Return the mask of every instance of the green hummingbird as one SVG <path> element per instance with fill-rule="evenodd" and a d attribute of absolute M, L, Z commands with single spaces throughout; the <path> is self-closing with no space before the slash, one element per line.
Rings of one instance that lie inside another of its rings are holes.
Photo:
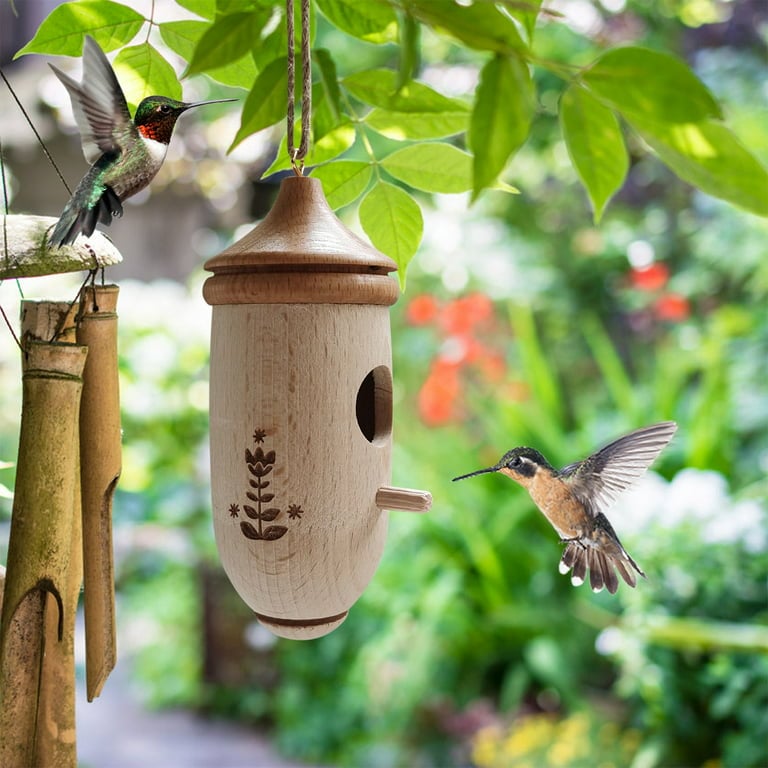
<path fill-rule="evenodd" d="M 534 502 L 566 544 L 559 566 L 562 575 L 572 571 L 571 580 L 575 587 L 583 584 L 588 568 L 591 588 L 597 593 L 605 586 L 612 595 L 618 588 L 617 570 L 629 587 L 636 587 L 636 574 L 645 577 L 644 573 L 624 548 L 605 514 L 614 499 L 644 474 L 662 450 L 671 440 L 677 428 L 676 422 L 668 421 L 637 429 L 604 446 L 586 458 L 557 470 L 536 450 L 526 447 L 517 447 L 507 452 L 496 465 L 454 478 L 455 481 L 486 473 L 499 472 L 509 477 L 527 489 Z"/>
<path fill-rule="evenodd" d="M 86 35 L 83 48 L 83 83 L 78 83 L 51 64 L 51 68 L 69 92 L 86 160 L 92 164 L 66 205 L 50 238 L 51 244 L 55 246 L 70 244 L 81 234 L 87 237 L 92 234 L 98 222 L 109 226 L 112 217 L 122 215 L 122 202 L 148 185 L 162 165 L 177 120 L 182 113 L 191 108 L 207 104 L 234 101 L 230 99 L 185 103 L 161 96 L 149 96 L 141 101 L 132 120 L 123 92 L 108 59 L 93 38 Z"/>

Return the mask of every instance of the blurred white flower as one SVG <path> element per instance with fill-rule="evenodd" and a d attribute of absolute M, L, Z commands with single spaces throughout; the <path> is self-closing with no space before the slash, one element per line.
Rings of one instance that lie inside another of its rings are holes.
<path fill-rule="evenodd" d="M 714 471 L 687 468 L 680 471 L 669 483 L 654 472 L 648 472 L 631 489 L 621 496 L 609 512 L 609 516 L 621 537 L 640 537 L 652 527 L 671 529 L 688 522 L 695 523 L 700 533 L 701 541 L 710 544 L 741 543 L 747 551 L 755 553 L 768 549 L 768 534 L 766 530 L 766 508 L 755 500 L 736 501 L 730 498 L 726 478 Z"/>

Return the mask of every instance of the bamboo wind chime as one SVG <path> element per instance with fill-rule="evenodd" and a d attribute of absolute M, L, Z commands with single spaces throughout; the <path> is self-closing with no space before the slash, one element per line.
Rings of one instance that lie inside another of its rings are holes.
<path fill-rule="evenodd" d="M 230 581 L 263 625 L 279 636 L 295 639 L 318 638 L 339 626 L 372 577 L 385 546 L 388 508 L 425 512 L 432 503 L 428 492 L 390 487 L 392 407 L 391 347 L 388 308 L 398 297 L 398 285 L 389 274 L 397 265 L 348 230 L 330 209 L 318 180 L 302 176 L 309 140 L 311 80 L 309 41 L 309 0 L 302 1 L 302 126 L 300 147 L 294 148 L 294 78 L 293 3 L 288 0 L 288 149 L 295 174 L 283 180 L 274 208 L 254 230 L 204 265 L 213 275 L 204 284 L 203 295 L 212 307 L 210 411 L 213 520 L 218 550 Z"/>
<path fill-rule="evenodd" d="M 17 471 L 0 621 L 0 764 L 5 768 L 27 768 L 31 766 L 76 766 L 74 633 L 76 612 L 83 582 L 86 635 L 86 671 L 88 700 L 98 695 L 115 662 L 114 591 L 111 518 L 112 496 L 120 471 L 120 425 L 117 364 L 117 286 L 105 285 L 85 288 L 78 303 L 22 300 L 20 345 L 22 353 L 23 397 Z M 41 217 L 5 216 L 4 231 L 11 233 L 0 278 L 25 276 L 82 269 L 85 252 L 91 263 L 118 263 L 121 257 L 101 234 L 54 252 L 46 250 L 46 232 L 52 222 Z"/>

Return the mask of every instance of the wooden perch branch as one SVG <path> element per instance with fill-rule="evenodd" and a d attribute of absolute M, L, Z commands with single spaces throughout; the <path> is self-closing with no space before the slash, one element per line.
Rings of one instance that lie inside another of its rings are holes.
<path fill-rule="evenodd" d="M 73 244 L 58 248 L 49 246 L 48 237 L 57 220 L 55 217 L 24 215 L 10 215 L 0 218 L 0 279 L 29 277 L 79 271 L 118 264 L 122 261 L 122 256 L 106 235 L 96 231 L 89 239 L 79 236 Z M 8 253 L 4 252 L 6 242 Z"/>

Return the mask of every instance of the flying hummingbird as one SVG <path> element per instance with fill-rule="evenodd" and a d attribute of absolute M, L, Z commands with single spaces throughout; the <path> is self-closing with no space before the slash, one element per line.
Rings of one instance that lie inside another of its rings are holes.
<path fill-rule="evenodd" d="M 619 494 L 629 487 L 646 471 L 662 450 L 671 440 L 677 428 L 675 422 L 662 422 L 633 431 L 606 445 L 585 459 L 555 470 L 539 451 L 526 447 L 511 449 L 493 466 L 458 477 L 454 481 L 486 473 L 499 472 L 511 478 L 527 489 L 532 499 L 566 544 L 559 567 L 562 575 L 572 570 L 572 582 L 576 587 L 583 583 L 588 568 L 592 590 L 598 592 L 605 586 L 612 595 L 619 588 L 615 568 L 630 587 L 636 587 L 636 574 L 645 577 L 644 573 L 624 548 L 604 513 Z"/>
<path fill-rule="evenodd" d="M 186 103 L 161 96 L 150 96 L 141 101 L 132 121 L 123 92 L 108 59 L 93 38 L 86 35 L 83 50 L 83 83 L 78 83 L 51 64 L 51 68 L 69 92 L 86 160 L 92 165 L 77 187 L 62 213 L 49 240 L 53 246 L 72 244 L 79 234 L 90 237 L 98 221 L 109 226 L 112 216 L 122 216 L 122 201 L 146 187 L 161 167 L 177 120 L 184 111 L 196 106 L 235 100 L 231 99 Z"/>

